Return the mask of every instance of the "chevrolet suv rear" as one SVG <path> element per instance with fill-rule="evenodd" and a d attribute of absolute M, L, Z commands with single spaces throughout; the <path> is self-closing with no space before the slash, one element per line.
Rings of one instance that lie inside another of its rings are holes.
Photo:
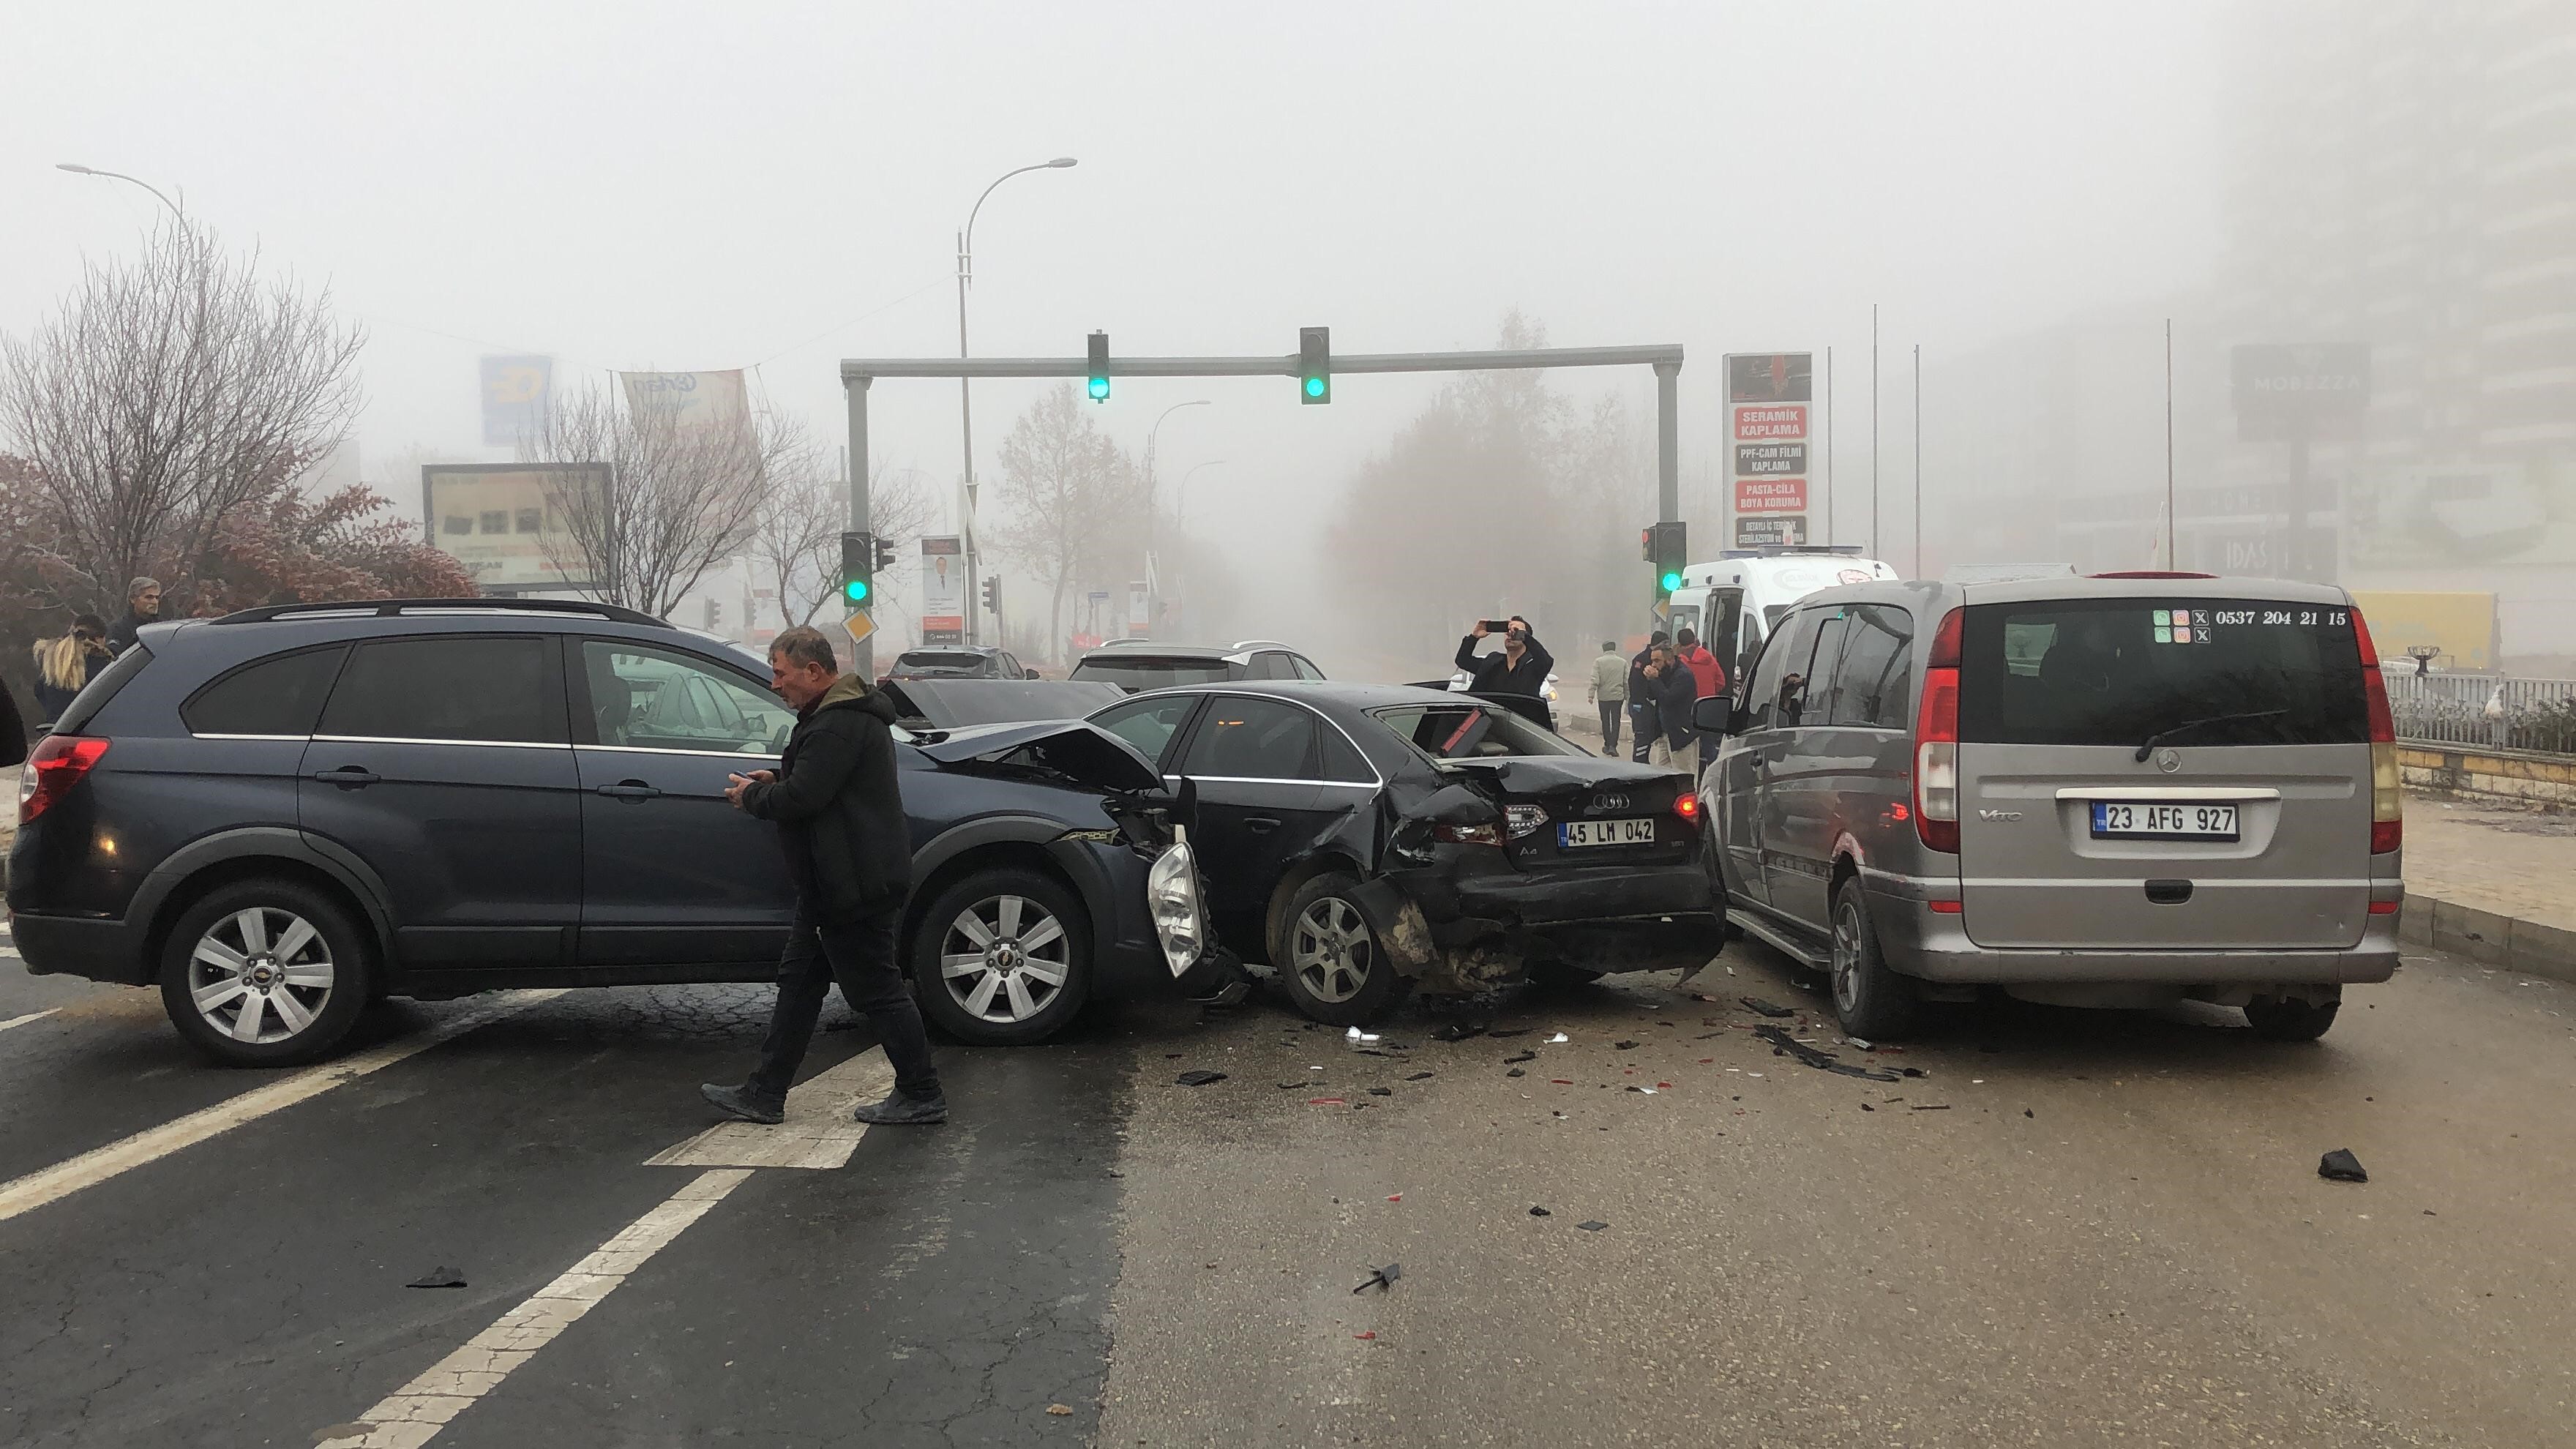
<path fill-rule="evenodd" d="M 1703 701 L 1729 735 L 1703 782 L 1714 823 L 1712 860 L 1738 924 L 1831 972 L 1840 1021 L 1864 1037 L 1902 1033 L 1919 998 L 1992 983 L 2031 999 L 2081 1005 L 2148 1005 L 2182 996 L 2240 1006 L 2262 1034 L 2311 1040 L 2332 1025 L 2344 983 L 2386 981 L 2397 963 L 2401 812 L 2390 715 L 2368 630 L 2347 594 L 2326 586 L 2188 575 L 2137 575 L 1980 585 L 1868 584 L 1813 594 L 1769 641 L 1738 708 Z"/>

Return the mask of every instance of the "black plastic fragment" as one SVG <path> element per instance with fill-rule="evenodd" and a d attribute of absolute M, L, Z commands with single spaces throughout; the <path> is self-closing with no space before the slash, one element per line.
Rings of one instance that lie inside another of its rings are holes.
<path fill-rule="evenodd" d="M 1774 1054 L 1794 1057 L 1812 1068 L 1861 1079 L 1885 1082 L 1898 1081 L 1896 1074 L 1844 1063 L 1832 1054 L 1796 1040 L 1784 1027 L 1765 1025 L 1754 1028 L 1754 1036 L 1774 1045 Z"/>
<path fill-rule="evenodd" d="M 2332 1180 L 2360 1183 L 2368 1181 L 2368 1174 L 2350 1149 L 2336 1149 L 2323 1154 L 2318 1169 L 2319 1176 Z"/>
<path fill-rule="evenodd" d="M 1392 1096 L 1392 1088 L 1380 1086 L 1371 1086 L 1366 1089 L 1369 1095 L 1381 1097 Z"/>
<path fill-rule="evenodd" d="M 1490 1037 L 1499 1039 L 1519 1036 L 1529 1034 L 1534 1028 L 1514 1028 L 1510 1029 L 1490 1029 L 1486 1034 Z"/>
<path fill-rule="evenodd" d="M 1544 1218 L 1552 1215 L 1548 1208 L 1533 1205 L 1529 1210 L 1529 1216 Z"/>
<path fill-rule="evenodd" d="M 1632 1040 L 1625 1040 L 1614 1043 L 1614 1050 L 1626 1051 L 1636 1049 L 1640 1046 L 1639 1042 Z"/>
<path fill-rule="evenodd" d="M 1536 1059 L 1537 1055 L 1534 1051 L 1525 1050 L 1517 1054 L 1503 1059 L 1504 1064 L 1509 1065 L 1527 1062 Z"/>
<path fill-rule="evenodd" d="M 1764 1016 L 1774 1018 L 1789 1018 L 1797 1013 L 1791 1008 L 1785 1007 L 1754 997 L 1746 996 L 1739 999 L 1746 1008 Z"/>
<path fill-rule="evenodd" d="M 1525 1069 L 1520 1067 L 1513 1067 L 1506 1073 L 1507 1077 L 1514 1078 L 1522 1077 L 1526 1075 Z"/>
<path fill-rule="evenodd" d="M 1590 1220 L 1577 1225 L 1580 1230 L 1595 1232 L 1604 1230 L 1610 1225 L 1605 1222 L 1597 1220 Z"/>
<path fill-rule="evenodd" d="M 1383 1289 L 1391 1289 L 1392 1284 L 1403 1276 L 1401 1266 L 1395 1262 L 1372 1270 L 1370 1277 L 1353 1290 L 1354 1295 L 1374 1286 Z"/>
<path fill-rule="evenodd" d="M 1410 1074 L 1404 1079 L 1408 1081 L 1418 1081 L 1430 1079 L 1435 1075 L 1432 1071 L 1425 1070 Z"/>
<path fill-rule="evenodd" d="M 1175 1081 L 1176 1085 L 1195 1087 L 1213 1084 L 1227 1079 L 1227 1073 L 1201 1069 L 1182 1073 Z"/>
<path fill-rule="evenodd" d="M 1432 1033 L 1433 1039 L 1444 1042 L 1458 1042 L 1486 1033 L 1486 1027 L 1465 1023 L 1453 1023 L 1442 1027 Z"/>
<path fill-rule="evenodd" d="M 464 1288 L 468 1285 L 460 1270 L 440 1265 L 421 1278 L 410 1282 L 405 1286 L 418 1289 Z"/>

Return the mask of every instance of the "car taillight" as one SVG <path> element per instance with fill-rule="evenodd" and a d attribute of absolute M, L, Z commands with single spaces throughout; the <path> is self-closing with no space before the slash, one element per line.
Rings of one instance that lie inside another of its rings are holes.
<path fill-rule="evenodd" d="M 1519 839 L 1535 832 L 1548 823 L 1549 817 L 1544 808 L 1534 804 L 1513 804 L 1506 807 L 1507 832 L 1510 838 Z"/>
<path fill-rule="evenodd" d="M 1959 673 L 1964 623 L 1962 610 L 1954 608 L 1943 617 L 1930 647 L 1916 719 L 1916 747 L 1913 784 L 1913 813 L 1919 839 L 1928 850 L 1955 854 L 1959 851 L 1958 745 Z"/>
<path fill-rule="evenodd" d="M 40 740 L 28 759 L 21 781 L 18 819 L 21 826 L 33 821 L 81 780 L 107 752 L 110 742 L 106 739 L 50 735 Z"/>
<path fill-rule="evenodd" d="M 1701 803 L 1695 794 L 1686 791 L 1677 795 L 1673 805 L 1674 814 L 1687 823 L 1697 823 L 1701 815 Z"/>
<path fill-rule="evenodd" d="M 2371 854 L 2386 854 L 2399 850 L 2402 843 L 2402 783 L 2391 706 L 2375 646 L 2360 609 L 2353 608 L 2350 615 L 2362 668 L 2370 748 L 2372 803 Z"/>

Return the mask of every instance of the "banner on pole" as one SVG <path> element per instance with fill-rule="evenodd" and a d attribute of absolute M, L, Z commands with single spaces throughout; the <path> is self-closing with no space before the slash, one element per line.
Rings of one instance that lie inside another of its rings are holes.
<path fill-rule="evenodd" d="M 923 644 L 959 644 L 964 641 L 966 584 L 962 539 L 958 536 L 926 536 L 921 539 L 922 611 L 920 616 Z"/>
<path fill-rule="evenodd" d="M 1732 487 L 1729 500 L 1734 548 L 1798 546 L 1807 542 L 1808 474 L 1813 393 L 1813 354 L 1782 352 L 1725 356 Z"/>

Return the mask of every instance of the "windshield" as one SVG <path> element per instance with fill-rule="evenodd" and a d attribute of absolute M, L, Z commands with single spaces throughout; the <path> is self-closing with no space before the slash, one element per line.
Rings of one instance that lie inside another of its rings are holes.
<path fill-rule="evenodd" d="M 1077 680 L 1110 682 L 1141 691 L 1177 685 L 1225 682 L 1229 677 L 1228 666 L 1221 660 L 1187 659 L 1103 659 L 1095 657 L 1080 662 L 1068 677 Z"/>
<path fill-rule="evenodd" d="M 1371 717 L 1408 744 L 1436 760 L 1495 757 L 1582 755 L 1584 750 L 1507 711 L 1470 704 L 1426 704 L 1389 707 L 1368 712 Z"/>
<path fill-rule="evenodd" d="M 2367 720 L 2358 648 L 2348 609 L 2318 604 L 2178 598 L 2074 601 L 1972 606 L 1966 612 L 1960 691 L 1961 738 L 1969 742 L 2139 746 L 2152 736 L 2190 726 L 2171 742 L 2191 746 L 2367 742 Z"/>
<path fill-rule="evenodd" d="M 985 662 L 985 656 L 970 652 L 942 651 L 912 651 L 899 657 L 895 667 L 900 670 L 931 669 L 946 671 L 971 671 L 981 668 Z"/>

